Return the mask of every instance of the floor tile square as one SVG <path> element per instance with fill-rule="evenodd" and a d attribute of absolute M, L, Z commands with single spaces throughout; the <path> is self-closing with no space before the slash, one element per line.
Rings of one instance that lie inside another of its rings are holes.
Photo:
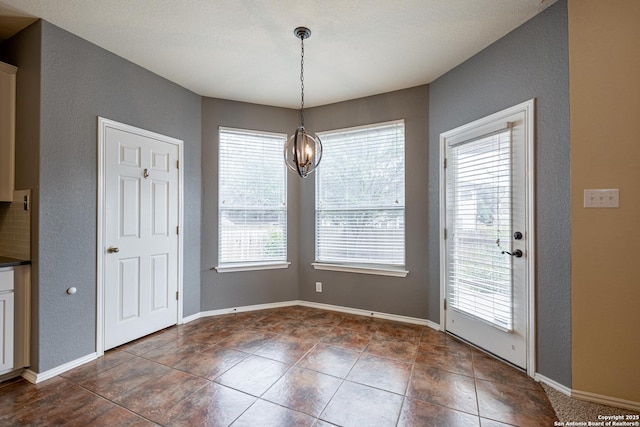
<path fill-rule="evenodd" d="M 332 346 L 345 348 L 357 351 L 363 351 L 371 339 L 373 335 L 372 333 L 340 327 L 333 327 L 323 338 L 321 342 L 324 344 Z"/>
<path fill-rule="evenodd" d="M 350 329 L 356 330 L 360 332 L 367 333 L 375 333 L 380 327 L 382 322 L 380 319 L 376 319 L 369 317 L 353 315 L 347 315 L 341 322 L 337 324 L 337 326 Z"/>
<path fill-rule="evenodd" d="M 406 341 L 382 339 L 378 337 L 373 337 L 365 349 L 365 352 L 371 354 L 382 357 L 389 358 L 406 362 L 413 363 L 417 354 L 418 344 L 414 342 Z"/>
<path fill-rule="evenodd" d="M 547 396 L 541 387 L 537 390 L 519 388 L 504 384 L 481 380 L 476 380 L 480 416 L 486 418 L 524 427 L 535 427 L 543 425 L 553 425 L 557 418 Z"/>
<path fill-rule="evenodd" d="M 478 415 L 478 407 L 474 379 L 470 377 L 449 372 L 416 364 L 414 368 L 412 376 L 407 393 L 408 397 L 466 412 L 474 415 Z"/>
<path fill-rule="evenodd" d="M 465 427 L 480 427 L 478 416 L 417 400 L 406 398 L 403 405 L 397 427 L 432 426 Z"/>
<path fill-rule="evenodd" d="M 161 364 L 172 367 L 182 362 L 184 358 L 200 352 L 211 346 L 211 344 L 192 340 L 186 336 L 179 336 L 178 339 L 162 346 L 145 353 L 141 356 L 143 357 Z"/>
<path fill-rule="evenodd" d="M 277 334 L 264 331 L 241 330 L 237 332 L 217 343 L 218 346 L 230 348 L 248 353 L 252 353 L 261 347 L 271 339 L 277 337 Z"/>
<path fill-rule="evenodd" d="M 345 349 L 319 344 L 314 348 L 297 364 L 300 367 L 311 369 L 319 372 L 338 377 L 343 378 L 347 375 L 361 353 Z"/>
<path fill-rule="evenodd" d="M 231 425 L 234 427 L 281 427 L 285 426 L 306 427 L 312 427 L 316 419 L 306 414 L 305 414 L 262 400 L 258 400 L 243 414 Z"/>
<path fill-rule="evenodd" d="M 198 377 L 176 370 L 171 370 L 164 375 L 152 379 L 111 399 L 116 403 L 146 418 L 162 424 L 166 422 L 166 414 L 179 402 L 192 394 L 209 383 L 206 379 Z"/>
<path fill-rule="evenodd" d="M 174 368 L 194 375 L 212 380 L 219 376 L 249 356 L 249 354 L 232 349 L 214 345 L 199 353 L 187 357 L 177 364 Z"/>
<path fill-rule="evenodd" d="M 210 383 L 179 403 L 167 412 L 166 417 L 169 425 L 177 427 L 208 426 L 228 426 L 251 406 L 255 402 L 257 398 L 221 385 L 216 383 Z"/>
<path fill-rule="evenodd" d="M 294 367 L 288 372 L 262 396 L 263 399 L 312 416 L 317 417 L 322 411 L 331 398 L 335 393 L 342 381 L 338 378 L 310 370 Z"/>
<path fill-rule="evenodd" d="M 94 425 L 107 425 L 115 421 L 123 425 L 144 426 L 153 425 L 150 422 L 85 389 L 59 377 L 49 380 L 38 386 L 25 382 L 13 387 L 5 387 L 0 394 L 0 425 L 6 426 L 31 425 L 37 426 L 50 425 L 81 426 Z"/>
<path fill-rule="evenodd" d="M 404 395 L 410 377 L 412 365 L 408 363 L 390 359 L 383 358 L 366 354 L 361 356 L 352 369 L 347 377 L 347 380 Z"/>
<path fill-rule="evenodd" d="M 215 380 L 218 383 L 249 394 L 259 397 L 281 377 L 288 370 L 288 365 L 283 363 L 257 356 L 249 356 L 224 373 Z"/>
<path fill-rule="evenodd" d="M 376 338 L 391 340 L 399 340 L 404 341 L 419 342 L 422 334 L 423 327 L 419 325 L 389 321 L 383 322 L 375 333 Z"/>
<path fill-rule="evenodd" d="M 132 359 L 137 356 L 133 354 L 122 350 L 115 349 L 105 352 L 104 356 L 82 365 L 69 371 L 62 373 L 60 376 L 76 383 L 82 381 L 95 377 L 99 373 L 108 370 Z"/>
<path fill-rule="evenodd" d="M 427 365 L 431 367 L 451 372 L 469 376 L 473 376 L 473 363 L 470 349 L 460 349 L 443 345 L 425 343 L 421 341 L 416 358 L 416 363 Z"/>
<path fill-rule="evenodd" d="M 267 341 L 263 346 L 254 353 L 256 355 L 275 360 L 288 364 L 293 364 L 303 357 L 306 353 L 314 347 L 314 343 L 307 340 L 304 340 L 293 338 L 286 336 L 277 336 L 279 337 Z"/>
<path fill-rule="evenodd" d="M 340 387 L 321 415 L 321 419 L 340 426 L 350 427 L 373 426 L 395 426 L 401 409 L 403 398 L 402 396 L 363 385 L 345 381 Z"/>
<path fill-rule="evenodd" d="M 524 373 L 502 361 L 473 349 L 472 355 L 474 372 L 475 378 L 509 385 L 520 388 L 525 388 L 533 390 L 539 390 L 540 385 Z"/>
<path fill-rule="evenodd" d="M 132 359 L 106 371 L 97 373 L 94 377 L 78 382 L 78 384 L 99 395 L 112 399 L 154 378 L 160 377 L 171 371 L 172 369 L 158 363 L 137 357 Z"/>

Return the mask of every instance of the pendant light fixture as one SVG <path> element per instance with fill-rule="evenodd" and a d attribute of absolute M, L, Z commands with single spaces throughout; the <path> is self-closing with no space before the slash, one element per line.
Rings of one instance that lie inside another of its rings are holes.
<path fill-rule="evenodd" d="M 301 40 L 301 71 L 300 75 L 301 87 L 301 95 L 300 126 L 296 129 L 294 134 L 288 139 L 284 147 L 284 156 L 285 162 L 289 169 L 298 173 L 300 177 L 304 178 L 316 169 L 320 162 L 322 155 L 322 145 L 319 137 L 313 132 L 309 131 L 304 128 L 304 40 L 311 35 L 311 31 L 305 27 L 299 27 L 294 30 L 295 36 Z"/>

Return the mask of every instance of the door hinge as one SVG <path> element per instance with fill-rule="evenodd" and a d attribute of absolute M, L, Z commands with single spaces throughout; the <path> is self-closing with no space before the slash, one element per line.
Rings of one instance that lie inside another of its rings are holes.
<path fill-rule="evenodd" d="M 176 160 L 176 168 L 179 169 L 179 160 Z"/>
<path fill-rule="evenodd" d="M 448 236 L 448 233 L 446 228 L 444 228 L 444 239 L 446 240 Z"/>
<path fill-rule="evenodd" d="M 448 300 L 444 299 L 444 310 L 447 310 L 447 301 Z"/>
<path fill-rule="evenodd" d="M 446 170 L 447 166 L 447 160 L 445 157 L 444 162 L 444 167 Z"/>
<path fill-rule="evenodd" d="M 176 234 L 179 235 L 179 226 L 177 226 L 176 229 Z"/>
<path fill-rule="evenodd" d="M 179 300 L 179 293 L 180 292 L 176 291 L 176 300 Z"/>

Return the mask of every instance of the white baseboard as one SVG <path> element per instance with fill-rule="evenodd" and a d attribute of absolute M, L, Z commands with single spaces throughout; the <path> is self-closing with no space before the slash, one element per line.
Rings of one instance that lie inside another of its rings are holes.
<path fill-rule="evenodd" d="M 615 407 L 627 409 L 640 412 L 640 402 L 637 402 L 613 397 L 600 395 L 598 394 L 576 390 L 573 390 L 571 397 L 582 400 L 599 404 Z"/>
<path fill-rule="evenodd" d="M 571 397 L 572 393 L 571 389 L 557 382 L 538 373 L 534 373 L 534 380 L 546 384 L 554 389 L 559 392 L 567 396 Z"/>
<path fill-rule="evenodd" d="M 427 319 L 418 318 L 400 315 L 386 313 L 367 310 L 327 304 L 299 300 L 296 304 L 303 306 L 328 310 L 341 312 L 363 316 L 380 318 L 395 321 L 420 325 L 427 326 L 436 330 L 440 330 L 440 325 Z"/>
<path fill-rule="evenodd" d="M 202 312 L 195 314 L 183 319 L 183 324 L 200 318 L 228 314 L 278 308 L 298 305 L 302 306 L 346 313 L 395 321 L 426 326 L 436 330 L 440 330 L 440 325 L 427 319 L 417 318 L 406 316 L 353 308 L 301 300 L 292 300 L 290 301 L 262 304 L 222 309 Z"/>
<path fill-rule="evenodd" d="M 271 303 L 234 307 L 222 309 L 205 311 L 183 318 L 183 323 L 187 323 L 194 320 L 204 317 L 216 316 L 221 315 L 238 313 L 285 307 L 299 305 L 299 301 L 297 300 L 290 301 Z"/>
<path fill-rule="evenodd" d="M 21 376 L 31 383 L 36 384 L 61 374 L 81 365 L 91 361 L 97 359 L 97 354 L 95 352 L 74 360 L 44 372 L 36 373 L 29 369 L 26 369 Z"/>
<path fill-rule="evenodd" d="M 572 398 L 608 406 L 632 410 L 640 412 L 640 402 L 636 402 L 628 400 L 581 391 L 572 389 L 563 385 L 540 374 L 536 373 L 534 377 L 535 380 L 546 384 L 558 391 Z"/>

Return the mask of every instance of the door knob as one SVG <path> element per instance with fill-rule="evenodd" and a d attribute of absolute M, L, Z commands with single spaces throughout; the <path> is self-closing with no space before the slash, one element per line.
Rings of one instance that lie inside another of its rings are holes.
<path fill-rule="evenodd" d="M 119 252 L 119 248 L 117 247 L 112 247 L 114 246 L 110 247 L 107 250 L 108 253 L 117 253 Z"/>
<path fill-rule="evenodd" d="M 507 254 L 511 256 L 513 256 L 519 258 L 523 256 L 523 252 L 521 250 L 517 249 L 512 253 L 507 251 L 502 251 L 502 254 Z"/>

